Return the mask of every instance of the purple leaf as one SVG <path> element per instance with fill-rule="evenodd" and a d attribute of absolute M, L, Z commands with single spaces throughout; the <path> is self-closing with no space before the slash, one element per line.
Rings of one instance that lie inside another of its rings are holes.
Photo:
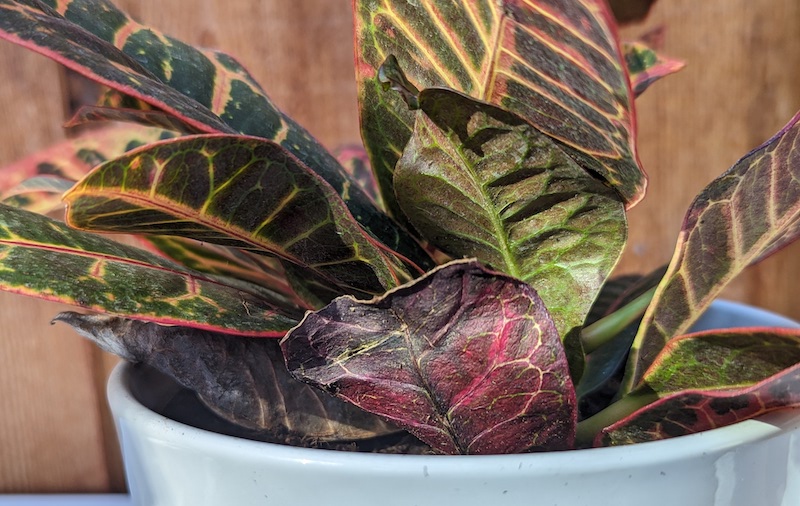
<path fill-rule="evenodd" d="M 510 277 L 489 271 L 474 261 L 452 262 L 417 280 L 366 303 L 343 296 L 316 313 L 310 313 L 281 343 L 289 369 L 296 377 L 328 391 L 407 430 L 443 453 L 493 454 L 570 448 L 573 444 L 576 419 L 576 403 L 565 354 L 555 327 L 540 298 L 529 285 Z"/>

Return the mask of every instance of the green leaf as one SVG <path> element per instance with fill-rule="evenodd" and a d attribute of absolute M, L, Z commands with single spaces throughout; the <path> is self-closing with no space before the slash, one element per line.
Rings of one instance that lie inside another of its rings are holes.
<path fill-rule="evenodd" d="M 412 133 L 414 117 L 394 94 L 385 93 L 377 77 L 379 68 L 389 55 L 395 55 L 411 82 L 421 89 L 439 86 L 449 87 L 519 114 L 537 128 L 557 140 L 580 165 L 597 172 L 621 193 L 629 206 L 633 206 L 644 194 L 646 178 L 637 161 L 632 97 L 610 12 L 604 0 L 571 0 L 539 2 L 511 0 L 456 0 L 448 2 L 409 2 L 405 0 L 355 0 L 357 64 L 362 135 L 388 206 L 394 213 L 398 213 L 392 190 L 392 176 L 395 164 Z"/>
<path fill-rule="evenodd" d="M 360 295 L 381 293 L 409 276 L 402 265 L 361 229 L 337 194 L 327 183 L 278 145 L 266 139 L 218 135 L 186 137 L 150 145 L 98 167 L 64 196 L 68 206 L 67 222 L 78 228 L 96 231 L 174 235 L 278 256 L 293 263 L 310 268 L 342 292 Z"/>
<path fill-rule="evenodd" d="M 345 201 L 350 211 L 368 231 L 389 247 L 424 269 L 431 266 L 430 260 L 422 248 L 395 223 L 378 209 L 357 185 L 353 184 L 342 167 L 308 132 L 278 110 L 242 66 L 229 55 L 214 51 L 197 49 L 135 22 L 107 0 L 75 0 L 54 2 L 57 11 L 37 2 L 35 7 L 21 0 L 0 0 L 0 36 L 50 57 L 79 73 L 130 97 L 134 103 L 143 102 L 175 117 L 191 130 L 209 133 L 240 133 L 267 138 L 279 143 L 329 183 Z"/>
<path fill-rule="evenodd" d="M 112 125 L 99 129 L 86 132 L 0 168 L 0 194 L 4 194 L 28 179 L 39 176 L 52 176 L 71 181 L 78 181 L 93 168 L 103 162 L 121 155 L 131 149 L 163 139 L 174 137 L 176 134 L 160 129 L 143 127 L 136 125 Z"/>
<path fill-rule="evenodd" d="M 312 309 L 292 291 L 279 260 L 259 255 L 251 255 L 236 249 L 197 241 L 177 236 L 147 236 L 137 235 L 129 237 L 131 241 L 136 241 L 139 246 L 176 262 L 193 270 L 205 273 L 243 281 L 251 285 L 249 290 L 256 290 L 259 295 L 281 307 Z"/>
<path fill-rule="evenodd" d="M 440 267 L 429 274 L 367 303 L 343 296 L 316 313 L 310 313 L 281 342 L 288 369 L 299 378 L 401 426 L 441 452 L 451 454 L 499 454 L 571 448 L 576 418 L 574 393 L 563 348 L 545 306 L 532 288 L 523 282 L 483 268 L 475 261 L 459 261 Z"/>
<path fill-rule="evenodd" d="M 800 405 L 800 329 L 735 329 L 726 331 L 712 331 L 690 335 L 672 340 L 656 359 L 637 389 L 629 395 L 636 397 L 644 391 L 656 393 L 659 399 L 604 429 L 597 437 L 596 445 L 615 445 L 642 442 L 689 434 L 727 425 L 761 415 L 771 411 Z"/>
<path fill-rule="evenodd" d="M 100 39 L 76 25 L 64 19 L 40 2 L 34 7 L 18 0 L 0 0 L 0 37 L 28 48 L 51 58 L 82 75 L 107 86 L 121 90 L 127 94 L 175 115 L 194 129 L 205 132 L 235 132 L 221 121 L 219 117 L 184 94 L 162 83 L 158 77 L 135 60 L 117 49 L 111 44 Z"/>
<path fill-rule="evenodd" d="M 286 315 L 255 294 L 242 289 L 239 284 L 231 285 L 222 279 L 200 274 L 141 250 L 90 234 L 70 229 L 63 224 L 40 215 L 0 205 L 0 289 L 73 305 L 97 311 L 164 323 L 211 329 L 227 333 L 277 337 L 296 324 L 296 320 Z"/>
<path fill-rule="evenodd" d="M 494 268 L 531 284 L 545 303 L 563 340 L 582 325 L 601 286 L 618 260 L 625 243 L 626 221 L 624 206 L 616 193 L 580 167 L 550 139 L 513 114 L 445 89 L 427 89 L 418 96 L 420 108 L 414 133 L 395 171 L 395 185 L 399 204 L 416 229 L 434 245 L 454 257 L 473 257 Z"/>
<path fill-rule="evenodd" d="M 685 218 L 673 259 L 644 318 L 630 356 L 625 387 L 629 391 L 641 378 L 644 372 L 671 338 L 686 332 L 728 283 L 746 267 L 761 260 L 797 239 L 800 229 L 800 166 L 798 162 L 800 139 L 800 112 L 774 137 L 741 159 L 730 169 L 705 188 L 692 204 Z"/>
<path fill-rule="evenodd" d="M 83 315 L 66 311 L 53 320 L 66 323 L 104 349 L 135 363 L 147 364 L 175 379 L 180 385 L 195 392 L 207 407 L 228 421 L 255 432 L 256 438 L 281 441 L 305 438 L 327 441 L 361 439 L 398 431 L 377 417 L 292 378 L 286 368 L 277 339 L 256 339 L 182 327 L 169 327 L 101 315 Z"/>

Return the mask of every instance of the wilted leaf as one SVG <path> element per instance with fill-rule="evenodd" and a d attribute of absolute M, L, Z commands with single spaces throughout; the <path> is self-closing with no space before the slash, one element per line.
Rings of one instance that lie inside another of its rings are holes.
<path fill-rule="evenodd" d="M 248 338 L 183 327 L 171 327 L 104 316 L 89 316 L 65 311 L 53 320 L 64 322 L 104 349 L 135 363 L 145 363 L 172 377 L 184 387 L 194 391 L 209 408 L 220 416 L 240 426 L 259 431 L 267 431 L 276 439 L 286 436 L 324 440 L 355 440 L 398 431 L 376 417 L 292 378 L 286 369 L 277 340 Z"/>
<path fill-rule="evenodd" d="M 400 206 L 416 229 L 431 243 L 454 257 L 473 257 L 494 268 L 529 283 L 543 300 L 562 339 L 582 325 L 596 295 L 620 256 L 626 240 L 626 221 L 624 205 L 616 193 L 580 167 L 550 139 L 513 114 L 444 89 L 427 89 L 418 96 L 420 108 L 414 134 L 395 170 L 395 186 Z"/>
<path fill-rule="evenodd" d="M 794 241 L 800 231 L 800 128 L 800 113 L 775 136 L 740 160 L 730 169 L 714 181 L 695 199 L 685 218 L 673 259 L 640 328 L 629 360 L 626 386 L 629 390 L 636 384 L 668 340 L 687 331 L 727 284 L 748 265 L 755 263 Z"/>
<path fill-rule="evenodd" d="M 414 119 L 396 95 L 384 93 L 377 78 L 378 69 L 389 55 L 395 55 L 410 80 L 420 89 L 445 86 L 519 114 L 537 128 L 560 142 L 580 165 L 596 171 L 621 193 L 630 207 L 644 195 L 646 178 L 637 161 L 632 97 L 610 13 L 604 0 L 575 0 L 547 1 L 493 0 L 434 2 L 411 2 L 404 0 L 356 0 L 355 5 L 358 80 L 362 135 L 388 206 L 395 214 L 399 211 L 393 202 L 392 175 L 395 164 L 412 133 Z"/>
<path fill-rule="evenodd" d="M 655 392 L 660 399 L 603 430 L 595 443 L 599 445 L 611 445 L 635 443 L 694 433 L 727 425 L 779 409 L 800 405 L 800 331 L 792 329 L 737 329 L 728 331 L 711 331 L 673 339 L 657 358 L 632 396 L 643 390 Z"/>
<path fill-rule="evenodd" d="M 399 425 L 443 453 L 486 454 L 563 449 L 571 447 L 575 424 L 575 398 L 562 345 L 542 301 L 526 283 L 486 270 L 474 261 L 452 263 L 370 302 L 359 302 L 349 297 L 338 298 L 326 308 L 308 315 L 281 343 L 289 370 L 298 377 Z"/>
<path fill-rule="evenodd" d="M 296 264 L 309 267 L 332 286 L 338 287 L 345 293 L 365 294 L 382 292 L 398 284 L 398 276 L 408 276 L 396 260 L 379 248 L 373 239 L 362 230 L 339 197 L 327 183 L 275 143 L 259 138 L 220 135 L 184 137 L 148 146 L 100 166 L 75 186 L 64 198 L 68 205 L 67 223 L 78 228 L 97 231 L 181 236 L 225 246 L 232 246 L 256 252 L 273 254 Z"/>
<path fill-rule="evenodd" d="M 226 283 L 223 279 L 200 274 L 141 250 L 100 237 L 71 229 L 59 222 L 37 214 L 0 205 L 0 289 L 82 307 L 96 311 L 158 322 L 219 330 L 234 334 L 280 336 L 295 324 L 296 320 L 254 293 L 245 289 L 241 283 Z"/>

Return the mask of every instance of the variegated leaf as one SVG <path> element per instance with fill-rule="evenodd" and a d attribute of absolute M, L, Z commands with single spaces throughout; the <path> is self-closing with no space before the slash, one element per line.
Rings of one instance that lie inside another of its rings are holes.
<path fill-rule="evenodd" d="M 740 160 L 731 168 L 705 188 L 692 204 L 685 218 L 673 259 L 646 314 L 632 349 L 626 376 L 626 390 L 632 389 L 669 340 L 687 331 L 728 283 L 748 265 L 755 263 L 797 239 L 800 230 L 800 112 L 778 134 Z"/>
<path fill-rule="evenodd" d="M 55 176 L 62 179 L 73 181 L 79 180 L 95 166 L 137 147 L 161 140 L 174 137 L 174 133 L 155 128 L 148 128 L 136 125 L 111 125 L 100 129 L 82 133 L 78 136 L 55 145 L 0 168 L 0 196 L 25 181 L 38 176 Z"/>
<path fill-rule="evenodd" d="M 397 97 L 384 93 L 377 78 L 378 69 L 388 56 L 395 55 L 411 81 L 420 88 L 445 86 L 513 111 L 556 140 L 584 167 L 596 171 L 619 191 L 630 207 L 644 195 L 646 178 L 637 161 L 632 98 L 611 14 L 604 0 L 456 0 L 450 1 L 356 0 L 357 65 L 362 134 L 389 208 L 398 213 L 391 186 L 394 166 L 411 134 L 414 119 Z"/>
<path fill-rule="evenodd" d="M 307 314 L 306 318 L 281 341 L 288 368 L 297 377 L 397 424 L 445 454 L 490 454 L 571 448 L 576 418 L 574 393 L 562 344 L 543 303 L 531 287 L 518 280 L 487 270 L 473 260 L 450 263 L 419 279 L 366 303 L 342 296 L 322 310 Z"/>
<path fill-rule="evenodd" d="M 175 235 L 277 256 L 310 269 L 342 292 L 360 295 L 381 293 L 409 277 L 401 263 L 361 229 L 337 194 L 326 182 L 277 144 L 255 137 L 214 135 L 185 137 L 150 145 L 98 167 L 64 196 L 68 206 L 67 222 L 78 228 L 96 231 Z"/>
<path fill-rule="evenodd" d="M 69 0 L 51 1 L 52 6 L 20 0 L 0 0 L 0 36 L 52 58 L 74 70 L 137 101 L 143 102 L 175 117 L 191 130 L 210 133 L 240 133 L 267 138 L 278 142 L 321 176 L 342 196 L 351 212 L 370 233 L 414 263 L 428 269 L 432 264 L 425 252 L 369 199 L 358 186 L 353 184 L 342 167 L 310 134 L 276 108 L 249 74 L 233 57 L 220 52 L 197 49 L 135 22 L 107 0 Z"/>
<path fill-rule="evenodd" d="M 153 236 L 135 235 L 128 238 L 142 248 L 165 257 L 198 272 L 240 280 L 252 285 L 250 289 L 256 291 L 263 297 L 282 307 L 291 307 L 309 309 L 313 309 L 296 295 L 289 284 L 279 261 L 274 258 L 249 254 L 240 250 L 175 236 Z"/>
<path fill-rule="evenodd" d="M 727 425 L 758 416 L 774 410 L 800 406 L 800 330 L 751 328 L 707 332 L 685 336 L 671 341 L 644 376 L 639 388 L 630 395 L 635 396 L 643 391 L 656 393 L 659 399 L 606 428 L 598 435 L 595 445 L 615 445 L 642 442 L 695 433 Z"/>
<path fill-rule="evenodd" d="M 59 222 L 37 214 L 0 205 L 0 289 L 73 305 L 101 312 L 133 317 L 137 319 L 209 329 L 228 333 L 274 337 L 280 336 L 297 321 L 238 283 L 226 283 L 223 279 L 201 274 L 138 249 L 123 245 L 111 240 L 71 229 Z"/>
<path fill-rule="evenodd" d="M 416 229 L 434 245 L 456 258 L 473 257 L 494 268 L 529 283 L 543 300 L 563 340 L 581 327 L 600 288 L 618 260 L 626 240 L 626 221 L 624 205 L 616 193 L 579 166 L 552 141 L 514 114 L 445 89 L 427 89 L 417 97 L 420 109 L 414 133 L 395 170 L 394 183 L 400 206 Z"/>
<path fill-rule="evenodd" d="M 683 61 L 667 57 L 661 54 L 643 40 L 623 43 L 623 49 L 624 59 L 628 70 L 634 95 L 638 97 L 651 85 L 659 79 L 679 71 L 686 66 Z"/>

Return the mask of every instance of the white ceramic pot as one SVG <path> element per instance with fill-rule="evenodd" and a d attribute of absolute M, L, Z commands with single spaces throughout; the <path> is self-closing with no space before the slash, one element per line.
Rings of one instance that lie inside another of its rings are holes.
<path fill-rule="evenodd" d="M 621 447 L 519 455 L 479 456 L 429 456 L 366 454 L 299 448 L 252 441 L 201 430 L 161 416 L 139 403 L 131 393 L 133 367 L 120 365 L 109 380 L 108 394 L 120 437 L 133 504 L 145 506 L 215 505 L 384 506 L 473 506 L 529 505 L 534 506 L 779 506 L 800 506 L 800 410 L 788 410 L 716 430 L 668 440 Z M 794 322 L 752 307 L 718 301 L 697 325 L 702 329 L 734 326 L 799 326 Z"/>

